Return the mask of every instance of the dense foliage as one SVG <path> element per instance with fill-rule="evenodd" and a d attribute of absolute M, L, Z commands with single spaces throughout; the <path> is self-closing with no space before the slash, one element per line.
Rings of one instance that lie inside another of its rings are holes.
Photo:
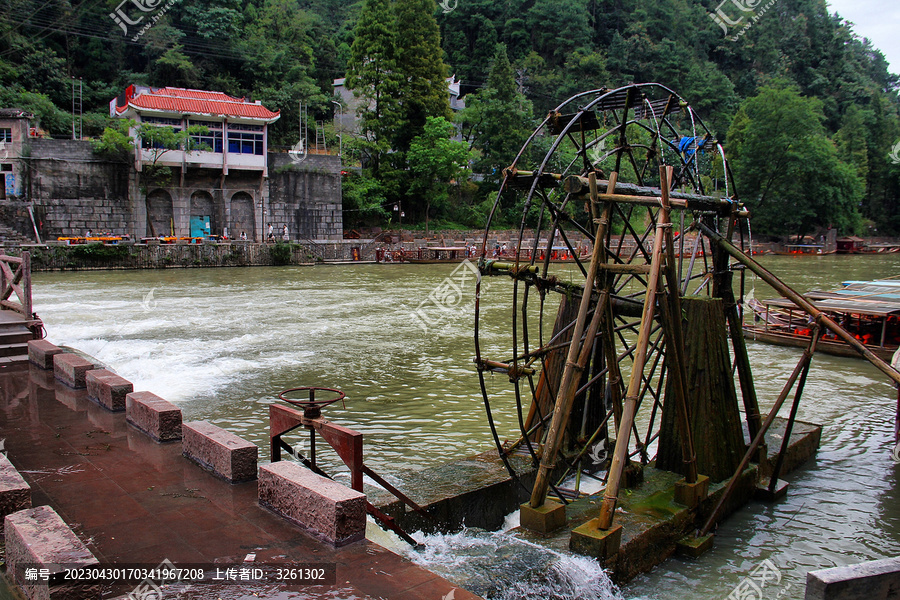
<path fill-rule="evenodd" d="M 570 95 L 586 89 L 642 81 L 661 81 L 689 100 L 734 156 L 739 193 L 753 207 L 759 230 L 771 233 L 807 233 L 831 224 L 845 232 L 900 233 L 900 166 L 889 157 L 900 140 L 898 77 L 890 73 L 883 56 L 838 16 L 829 14 L 824 0 L 777 0 L 747 28 L 721 28 L 711 16 L 721 4 L 715 0 L 460 0 L 449 12 L 432 0 L 203 0 L 181 2 L 143 1 L 145 7 L 165 7 L 162 16 L 138 38 L 132 26 L 127 37 L 109 15 L 119 7 L 117 0 L 0 0 L 0 106 L 16 106 L 35 111 L 47 133 L 64 136 L 71 130 L 72 77 L 82 80 L 85 134 L 99 138 L 104 132 L 108 102 L 129 84 L 168 85 L 217 90 L 262 101 L 283 116 L 272 129 L 271 146 L 287 148 L 296 143 L 300 100 L 310 107 L 310 119 L 331 120 L 333 79 L 343 77 L 378 108 L 364 115 L 361 137 L 344 141 L 345 159 L 363 167 L 346 185 L 350 222 L 373 223 L 392 213 L 391 206 L 401 203 L 409 221 L 424 221 L 435 180 L 421 181 L 407 154 L 431 118 L 451 118 L 442 78 L 452 74 L 462 81 L 469 108 L 456 118 L 471 151 L 478 184 L 459 177 L 438 195 L 448 200 L 432 206 L 431 216 L 477 225 L 502 167 L 507 165 L 536 119 Z M 784 118 L 783 127 L 774 126 L 772 118 Z M 106 139 L 113 154 L 117 139 Z"/>

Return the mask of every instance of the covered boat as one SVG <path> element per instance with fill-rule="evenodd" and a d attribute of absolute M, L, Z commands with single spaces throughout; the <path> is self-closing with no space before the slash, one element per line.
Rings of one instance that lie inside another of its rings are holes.
<path fill-rule="evenodd" d="M 879 357 L 888 361 L 900 345 L 900 280 L 877 280 L 873 281 L 845 281 L 841 288 L 833 291 L 813 291 L 804 295 L 820 310 L 832 318 Z M 753 312 L 753 324 L 745 324 L 743 328 L 745 338 L 785 346 L 806 347 L 814 325 L 809 315 L 785 297 L 760 301 L 752 300 L 746 304 Z M 859 353 L 845 342 L 826 332 L 816 348 L 820 351 L 840 356 L 858 357 Z"/>

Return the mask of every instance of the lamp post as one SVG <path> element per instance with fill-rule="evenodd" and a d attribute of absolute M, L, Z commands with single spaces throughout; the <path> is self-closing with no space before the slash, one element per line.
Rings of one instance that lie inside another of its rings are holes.
<path fill-rule="evenodd" d="M 402 210 L 400 201 L 398 201 L 393 204 L 393 211 L 397 213 L 398 217 L 399 229 L 399 242 L 401 250 L 403 249 L 402 242 L 402 217 L 406 215 Z"/>
<path fill-rule="evenodd" d="M 342 103 L 332 100 L 331 102 L 338 107 L 338 123 L 340 127 L 340 131 L 338 132 L 339 142 L 339 157 L 342 157 L 342 140 L 343 120 L 342 111 L 343 107 Z"/>

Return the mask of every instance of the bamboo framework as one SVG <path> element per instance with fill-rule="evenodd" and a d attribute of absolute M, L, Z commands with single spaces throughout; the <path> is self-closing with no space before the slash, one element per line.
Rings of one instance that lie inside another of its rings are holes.
<path fill-rule="evenodd" d="M 653 83 L 590 91 L 572 97 L 550 112 L 507 169 L 486 228 L 478 266 L 483 276 L 511 277 L 512 287 L 510 325 L 502 356 L 486 356 L 489 347 L 496 353 L 497 341 L 482 341 L 480 322 L 487 304 L 495 300 L 479 280 L 476 298 L 475 348 L 482 393 L 497 449 L 512 477 L 520 478 L 508 457 L 515 453 L 528 455 L 537 474 L 533 486 L 523 484 L 534 509 L 544 504 L 550 494 L 565 503 L 579 496 L 582 477 L 599 480 L 604 489 L 599 528 L 611 528 L 619 492 L 631 463 L 647 464 L 655 458 L 663 410 L 675 411 L 685 480 L 692 484 L 698 477 L 687 388 L 681 301 L 689 296 L 710 296 L 721 301 L 746 424 L 751 441 L 761 439 L 778 409 L 763 423 L 742 332 L 741 313 L 746 269 L 759 273 L 750 257 L 748 214 L 738 200 L 722 147 L 687 102 L 669 88 Z M 500 441 L 485 375 L 494 372 L 508 375 L 516 405 L 518 440 Z M 522 213 L 516 244 L 505 253 L 497 250 L 492 226 L 499 212 L 513 209 Z M 794 417 L 812 352 L 805 353 L 795 373 L 802 378 L 792 412 Z M 773 276 L 765 281 L 783 293 L 787 287 Z M 817 317 L 824 327 L 835 325 Z"/>

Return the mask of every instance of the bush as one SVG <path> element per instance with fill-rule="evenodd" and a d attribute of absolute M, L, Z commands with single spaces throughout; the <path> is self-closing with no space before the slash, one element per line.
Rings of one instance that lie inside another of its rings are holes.
<path fill-rule="evenodd" d="M 292 248 L 290 244 L 279 240 L 274 246 L 269 247 L 270 254 L 275 265 L 282 266 L 291 264 L 292 260 Z"/>

